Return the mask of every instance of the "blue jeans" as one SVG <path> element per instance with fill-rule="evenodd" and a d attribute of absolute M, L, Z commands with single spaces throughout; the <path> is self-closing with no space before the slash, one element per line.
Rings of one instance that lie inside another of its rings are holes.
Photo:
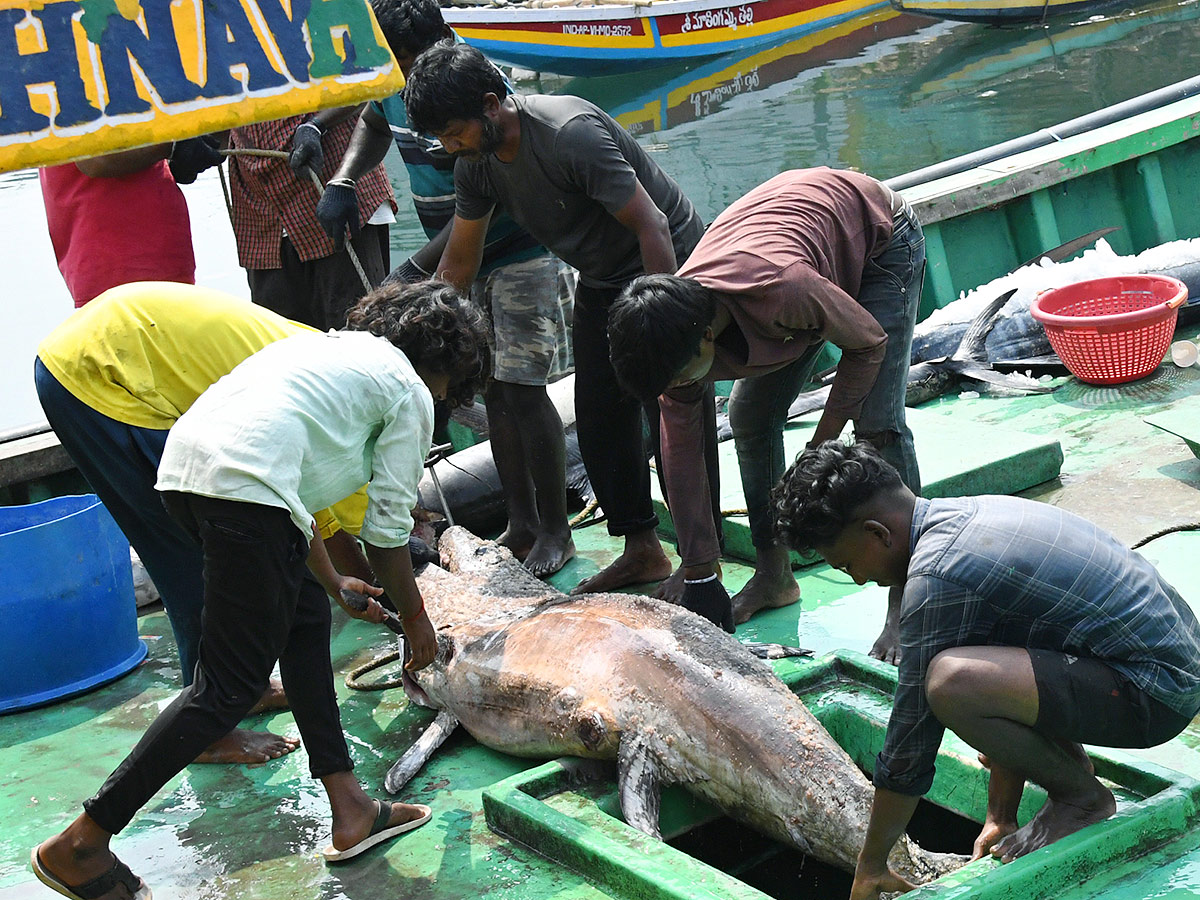
<path fill-rule="evenodd" d="M 905 399 L 912 337 L 920 302 L 925 260 L 925 241 L 920 226 L 907 205 L 895 216 L 893 238 L 883 252 L 866 263 L 857 300 L 879 323 L 889 337 L 886 352 L 878 377 L 855 422 L 855 437 L 871 444 L 896 468 L 905 484 L 919 495 L 921 484 L 912 435 L 905 420 Z M 736 380 L 730 397 L 729 415 L 748 513 L 752 540 L 756 548 L 770 547 L 774 540 L 768 495 L 785 470 L 783 435 L 788 409 L 810 378 L 822 344 L 817 343 L 791 364 L 768 374 Z"/>
<path fill-rule="evenodd" d="M 166 511 L 154 486 L 168 431 L 127 425 L 95 411 L 66 390 L 39 360 L 35 358 L 34 375 L 36 391 L 48 421 L 66 451 L 137 552 L 161 596 L 176 640 L 185 688 L 192 683 L 200 638 L 203 603 L 203 559 L 200 547 L 183 532 Z"/>

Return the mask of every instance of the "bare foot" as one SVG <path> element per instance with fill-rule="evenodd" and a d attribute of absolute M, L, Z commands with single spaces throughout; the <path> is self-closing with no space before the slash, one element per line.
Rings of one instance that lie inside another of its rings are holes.
<path fill-rule="evenodd" d="M 513 554 L 515 558 L 523 562 L 525 561 L 535 545 L 536 537 L 532 529 L 516 528 L 510 523 L 504 532 L 494 540 L 496 544 L 508 548 Z"/>
<path fill-rule="evenodd" d="M 781 575 L 777 573 L 765 573 L 756 571 L 743 587 L 732 599 L 734 620 L 735 624 L 743 624 L 759 611 L 765 608 L 780 608 L 793 604 L 799 600 L 800 594 L 799 586 L 789 571 Z"/>
<path fill-rule="evenodd" d="M 869 652 L 870 657 L 898 666 L 901 659 L 901 652 L 899 636 L 899 614 L 903 591 L 901 587 L 892 587 L 889 591 L 888 607 L 884 627 Z"/>
<path fill-rule="evenodd" d="M 278 679 L 272 678 L 262 696 L 246 715 L 254 715 L 262 712 L 283 710 L 288 708 L 288 701 L 282 684 Z"/>
<path fill-rule="evenodd" d="M 996 843 L 991 849 L 991 855 L 1006 863 L 1048 845 L 1089 825 L 1105 820 L 1114 814 L 1116 809 L 1115 801 L 1111 792 L 1096 782 L 1096 792 L 1081 806 L 1048 798 L 1044 805 L 1029 823 Z"/>
<path fill-rule="evenodd" d="M 292 752 L 298 748 L 300 741 L 268 732 L 257 732 L 239 728 L 234 730 L 212 744 L 195 759 L 194 763 L 211 764 L 245 764 L 264 763 Z"/>
<path fill-rule="evenodd" d="M 333 825 L 332 844 L 336 850 L 345 851 L 367 838 L 374 824 L 379 808 L 374 801 L 364 795 L 368 802 L 366 806 L 358 806 L 353 814 L 335 818 Z M 425 808 L 400 802 L 392 802 L 391 807 L 391 814 L 386 827 L 391 827 L 421 818 L 426 812 Z"/>
<path fill-rule="evenodd" d="M 543 533 L 539 536 L 524 561 L 525 567 L 538 578 L 545 578 L 560 570 L 576 553 L 576 549 L 569 528 L 562 534 Z"/>
<path fill-rule="evenodd" d="M 642 548 L 634 549 L 627 545 L 622 555 L 607 567 L 579 584 L 571 591 L 572 595 L 587 593 L 602 593 L 630 585 L 654 582 L 668 577 L 672 572 L 672 564 L 656 541 L 653 550 Z"/>
<path fill-rule="evenodd" d="M 662 582 L 652 594 L 652 597 L 677 605 L 681 602 L 685 586 L 685 573 L 683 567 L 679 567 L 667 578 Z M 720 575 L 720 570 L 718 566 L 718 575 Z"/>
<path fill-rule="evenodd" d="M 973 861 L 982 858 L 990 853 L 995 845 L 1003 839 L 1018 830 L 1016 822 L 996 822 L 986 821 L 983 826 L 980 833 L 973 843 L 973 849 L 970 859 Z"/>

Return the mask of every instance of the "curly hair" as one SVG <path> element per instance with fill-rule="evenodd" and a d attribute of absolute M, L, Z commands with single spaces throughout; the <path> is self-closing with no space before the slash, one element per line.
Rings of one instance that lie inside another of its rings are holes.
<path fill-rule="evenodd" d="M 404 92 L 406 107 L 411 127 L 419 133 L 441 134 L 453 120 L 469 121 L 484 120 L 484 97 L 490 93 L 501 99 L 507 97 L 508 89 L 500 72 L 480 51 L 466 44 L 437 44 L 421 54 L 413 64 Z"/>
<path fill-rule="evenodd" d="M 643 400 L 657 397 L 699 351 L 702 337 L 716 314 L 716 300 L 713 292 L 695 280 L 671 275 L 658 274 L 639 277 L 627 286 L 609 309 L 608 332 L 611 360 L 617 378 L 624 390 Z"/>
<path fill-rule="evenodd" d="M 370 4 L 386 40 L 394 53 L 400 55 L 403 51 L 416 56 L 445 38 L 446 25 L 437 0 L 370 0 Z"/>
<path fill-rule="evenodd" d="M 847 526 L 854 522 L 858 510 L 877 495 L 904 487 L 897 470 L 866 443 L 845 444 L 837 440 L 828 440 L 800 453 L 771 493 L 771 508 L 776 536 L 794 550 L 804 552 L 833 543 Z"/>
<path fill-rule="evenodd" d="M 477 393 L 482 390 L 491 372 L 491 352 L 488 327 L 482 314 L 453 287 L 443 282 L 432 280 L 409 285 L 401 283 L 385 284 L 363 297 L 347 314 L 347 330 L 366 331 L 386 339 L 404 353 L 414 367 L 431 373 L 449 375 L 450 381 L 446 402 L 452 407 L 471 405 Z"/>

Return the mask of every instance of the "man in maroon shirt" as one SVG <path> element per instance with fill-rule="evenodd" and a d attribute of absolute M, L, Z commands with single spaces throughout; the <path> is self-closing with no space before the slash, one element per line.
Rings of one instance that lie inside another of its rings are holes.
<path fill-rule="evenodd" d="M 859 173 L 821 168 L 784 172 L 739 199 L 713 222 L 676 276 L 650 275 L 634 281 L 610 310 L 609 331 L 612 362 L 620 383 L 638 397 L 661 396 L 662 446 L 669 505 L 679 539 L 685 577 L 683 604 L 711 617 L 729 600 L 717 578 L 719 550 L 711 513 L 699 400 L 706 382 L 736 378 L 728 409 L 757 558 L 754 575 L 733 599 L 734 621 L 743 622 L 759 609 L 789 605 L 800 597 L 786 549 L 774 540 L 768 494 L 785 469 L 782 434 L 788 408 L 808 379 L 825 340 L 841 349 L 841 360 L 812 444 L 837 437 L 852 419 L 858 438 L 874 445 L 916 494 L 921 482 L 903 402 L 924 266 L 924 237 L 910 207 L 884 184 Z M 871 653 L 894 660 L 896 645 L 887 628 Z M 889 602 L 889 628 L 898 609 L 898 595 Z"/>

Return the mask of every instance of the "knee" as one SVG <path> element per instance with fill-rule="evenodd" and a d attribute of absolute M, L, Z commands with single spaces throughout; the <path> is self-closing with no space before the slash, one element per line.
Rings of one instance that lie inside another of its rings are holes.
<path fill-rule="evenodd" d="M 971 695 L 972 668 L 969 661 L 953 654 L 949 651 L 944 651 L 936 656 L 927 669 L 925 683 L 925 693 L 931 709 L 940 722 L 949 727 L 957 712 L 962 712 Z"/>
<path fill-rule="evenodd" d="M 729 424 L 732 435 L 737 445 L 747 447 L 769 442 L 773 438 L 778 437 L 781 441 L 785 420 L 776 418 L 764 413 L 763 409 L 747 404 L 729 403 Z"/>

